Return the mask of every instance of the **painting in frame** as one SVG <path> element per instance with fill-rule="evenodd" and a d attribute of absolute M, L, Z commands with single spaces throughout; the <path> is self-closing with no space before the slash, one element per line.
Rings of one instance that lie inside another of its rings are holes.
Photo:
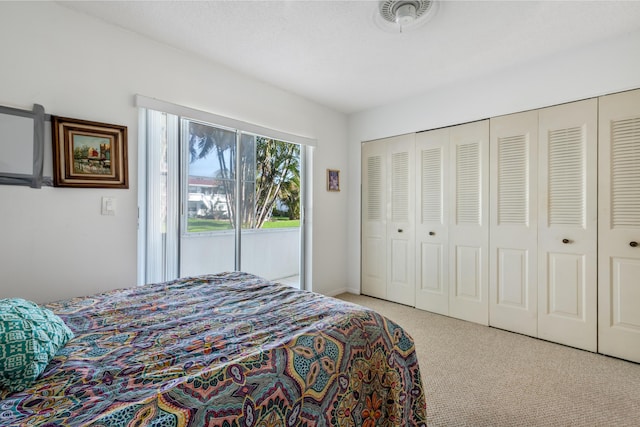
<path fill-rule="evenodd" d="M 127 133 L 127 127 L 123 126 L 62 117 L 52 116 L 52 129 L 54 180 L 54 186 L 61 187 L 110 188 L 128 188 Z"/>
<path fill-rule="evenodd" d="M 335 169 L 327 169 L 327 191 L 340 191 L 340 171 Z"/>

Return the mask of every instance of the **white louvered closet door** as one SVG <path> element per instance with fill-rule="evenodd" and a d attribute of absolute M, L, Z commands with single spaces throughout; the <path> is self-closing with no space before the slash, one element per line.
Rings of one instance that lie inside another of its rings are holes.
<path fill-rule="evenodd" d="M 386 140 L 378 140 L 362 144 L 362 163 L 361 167 L 362 173 L 362 180 L 361 231 L 362 235 L 361 252 L 361 292 L 366 295 L 386 299 L 387 269 L 386 254 L 387 248 L 386 239 L 387 223 L 386 216 L 387 212 L 386 203 L 386 184 L 387 178 L 386 174 L 387 146 Z"/>
<path fill-rule="evenodd" d="M 490 325 L 500 328 L 532 336 L 537 336 L 537 214 L 538 162 L 538 111 L 525 112 L 490 119 L 490 192 L 491 196 L 490 245 Z"/>
<path fill-rule="evenodd" d="M 599 136 L 599 303 L 599 352 L 640 363 L 640 90 L 600 97 Z"/>
<path fill-rule="evenodd" d="M 387 139 L 387 239 L 387 282 L 386 299 L 406 305 L 415 306 L 415 205 L 415 175 L 414 168 L 415 134 L 409 134 Z"/>
<path fill-rule="evenodd" d="M 449 127 L 416 134 L 416 186 L 417 190 L 416 213 L 416 308 L 445 315 L 449 314 L 448 256 L 449 186 Z"/>
<path fill-rule="evenodd" d="M 450 128 L 450 173 L 449 258 L 449 308 L 451 316 L 481 324 L 488 325 L 488 267 L 489 263 L 488 250 L 489 222 L 489 120 L 485 120 Z"/>
<path fill-rule="evenodd" d="M 540 179 L 539 184 L 538 265 L 538 336 L 544 339 L 596 352 L 597 342 L 597 123 L 597 98 L 548 108 L 539 110 L 539 145 Z"/>

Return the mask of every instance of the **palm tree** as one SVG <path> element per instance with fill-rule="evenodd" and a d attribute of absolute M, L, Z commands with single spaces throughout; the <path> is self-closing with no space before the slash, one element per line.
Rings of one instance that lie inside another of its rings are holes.
<path fill-rule="evenodd" d="M 235 211 L 235 178 L 241 179 L 241 192 L 243 196 L 243 210 L 240 214 L 241 224 L 245 227 L 260 228 L 269 217 L 278 198 L 289 208 L 290 215 L 295 219 L 299 219 L 300 153 L 300 146 L 264 137 L 243 135 L 241 147 L 242 151 L 240 162 L 242 169 L 236 178 L 236 136 L 234 132 L 195 122 L 189 122 L 189 149 L 191 162 L 205 158 L 214 150 L 220 167 L 217 174 L 226 197 L 230 223 L 234 225 Z M 253 143 L 255 138 L 255 148 Z"/>
<path fill-rule="evenodd" d="M 288 208 L 288 218 L 291 220 L 300 219 L 300 183 L 299 174 L 282 185 L 278 198 Z"/>
<path fill-rule="evenodd" d="M 285 200 L 290 199 L 291 209 L 295 195 L 294 186 L 299 188 L 300 176 L 299 169 L 300 149 L 298 145 L 263 137 L 258 137 L 256 143 L 256 212 L 255 227 L 260 228 L 269 218 L 277 200 L 280 199 L 289 207 Z M 297 193 L 299 203 L 299 189 Z"/>

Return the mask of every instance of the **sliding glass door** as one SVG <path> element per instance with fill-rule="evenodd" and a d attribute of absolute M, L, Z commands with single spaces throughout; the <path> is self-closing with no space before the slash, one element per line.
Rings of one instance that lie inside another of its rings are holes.
<path fill-rule="evenodd" d="M 247 151 L 247 158 L 253 155 L 251 166 L 244 169 L 242 186 L 243 202 L 240 251 L 241 269 L 261 276 L 275 279 L 299 287 L 302 222 L 301 223 L 301 150 L 299 145 L 277 140 L 271 138 L 243 133 L 241 139 L 241 147 Z"/>
<path fill-rule="evenodd" d="M 236 223 L 236 156 L 237 150 L 236 131 L 182 118 L 181 152 L 183 156 L 182 167 L 182 197 L 180 245 L 180 275 L 184 277 L 222 271 L 233 271 L 236 267 L 235 237 Z"/>
<path fill-rule="evenodd" d="M 300 287 L 303 268 L 302 259 L 303 226 L 302 210 L 304 193 L 301 179 L 304 165 L 304 152 L 300 145 L 203 121 L 147 110 L 145 120 L 147 147 L 147 163 L 145 175 L 148 196 L 146 202 L 147 233 L 147 260 L 151 254 L 157 261 L 146 263 L 148 270 L 143 282 L 157 281 L 224 271 L 241 270 Z"/>

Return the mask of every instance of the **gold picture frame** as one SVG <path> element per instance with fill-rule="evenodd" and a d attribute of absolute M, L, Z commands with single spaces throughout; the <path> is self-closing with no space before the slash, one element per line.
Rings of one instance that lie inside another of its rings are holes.
<path fill-rule="evenodd" d="M 334 169 L 327 169 L 327 174 L 326 172 L 327 178 L 327 191 L 334 191 L 339 192 L 340 190 L 340 170 Z"/>
<path fill-rule="evenodd" d="M 54 187 L 113 188 L 128 188 L 127 130 L 125 126 L 54 116 L 52 116 L 52 135 L 53 149 Z"/>

